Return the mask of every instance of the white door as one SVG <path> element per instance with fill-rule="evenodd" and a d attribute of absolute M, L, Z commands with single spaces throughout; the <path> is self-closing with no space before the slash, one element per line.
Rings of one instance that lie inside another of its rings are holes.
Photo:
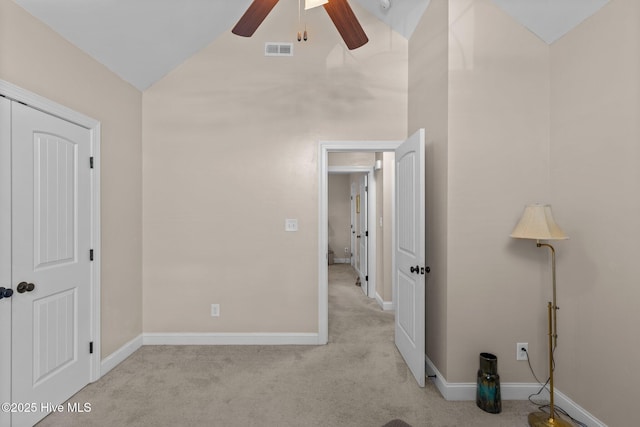
<path fill-rule="evenodd" d="M 356 268 L 356 233 L 356 211 L 355 204 L 357 193 L 355 183 L 351 181 L 351 215 L 350 219 L 351 223 L 351 233 L 349 253 L 350 261 L 350 265 L 355 268 Z"/>
<path fill-rule="evenodd" d="M 365 295 L 368 295 L 368 222 L 368 176 L 364 174 L 359 178 L 360 211 L 358 220 L 359 226 L 358 234 L 359 238 L 358 244 L 359 246 L 359 272 L 361 280 L 361 288 Z"/>
<path fill-rule="evenodd" d="M 61 404 L 90 381 L 90 351 L 91 263 L 90 259 L 91 219 L 90 130 L 12 101 L 12 133 L 11 137 L 12 157 L 12 282 L 14 293 L 12 297 L 12 370 L 11 401 L 17 403 L 34 403 L 31 411 L 12 413 L 12 426 L 30 426 L 51 412 L 47 404 Z"/>
<path fill-rule="evenodd" d="M 425 162 L 424 129 L 421 129 L 404 142 L 396 151 L 396 178 L 395 187 L 396 201 L 395 260 L 395 337 L 395 343 L 421 388 L 425 386 L 425 175 L 424 166 Z"/>

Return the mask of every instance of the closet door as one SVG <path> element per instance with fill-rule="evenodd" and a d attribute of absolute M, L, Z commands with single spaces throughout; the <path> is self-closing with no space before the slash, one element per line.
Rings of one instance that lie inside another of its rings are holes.
<path fill-rule="evenodd" d="M 11 401 L 15 403 L 35 402 L 30 409 L 12 413 L 12 426 L 30 426 L 48 414 L 54 406 L 62 403 L 90 381 L 91 271 L 90 257 L 91 217 L 90 134 L 89 130 L 14 101 L 11 106 L 11 172 L 12 286 L 15 293 L 12 297 L 11 333 L 12 371 Z"/>

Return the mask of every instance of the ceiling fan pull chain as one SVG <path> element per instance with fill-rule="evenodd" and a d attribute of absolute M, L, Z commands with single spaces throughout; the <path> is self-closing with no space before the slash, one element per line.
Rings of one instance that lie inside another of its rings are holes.
<path fill-rule="evenodd" d="M 298 0 L 298 25 L 300 28 L 301 24 L 301 1 L 303 0 Z M 300 30 L 299 32 L 298 30 L 297 37 L 298 42 L 300 42 L 302 38 Z"/>
<path fill-rule="evenodd" d="M 330 0 L 332 1 L 314 0 L 320 2 L 316 6 L 322 5 L 337 29 L 349 50 L 357 49 L 368 42 L 368 38 L 353 11 L 349 5 L 348 0 Z M 234 27 L 231 32 L 240 36 L 251 37 L 279 0 L 254 0 Z M 304 34 L 298 33 L 298 40 L 308 40 L 308 34 L 305 21 L 305 29 Z M 301 18 L 301 0 L 298 0 L 299 12 L 299 28 L 302 29 Z"/>

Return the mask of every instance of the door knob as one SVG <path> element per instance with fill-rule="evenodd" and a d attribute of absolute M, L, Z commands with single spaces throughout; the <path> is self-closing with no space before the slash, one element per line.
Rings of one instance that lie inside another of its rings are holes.
<path fill-rule="evenodd" d="M 20 282 L 17 287 L 17 292 L 19 293 L 30 292 L 34 290 L 35 286 L 33 283 L 21 282 Z"/>
<path fill-rule="evenodd" d="M 0 287 L 0 299 L 7 298 L 11 297 L 13 293 L 13 290 L 9 288 Z"/>
<path fill-rule="evenodd" d="M 418 267 L 420 266 L 413 267 L 412 265 L 410 268 L 410 272 L 413 273 L 419 273 L 420 268 Z"/>

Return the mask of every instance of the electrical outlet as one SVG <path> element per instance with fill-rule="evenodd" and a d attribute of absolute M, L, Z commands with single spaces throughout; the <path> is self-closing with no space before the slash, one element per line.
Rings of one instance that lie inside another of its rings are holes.
<path fill-rule="evenodd" d="M 211 316 L 214 317 L 219 317 L 220 315 L 220 305 L 218 304 L 211 304 Z"/>
<path fill-rule="evenodd" d="M 524 361 L 528 360 L 528 343 L 517 343 L 516 356 L 516 360 L 524 360 Z"/>

